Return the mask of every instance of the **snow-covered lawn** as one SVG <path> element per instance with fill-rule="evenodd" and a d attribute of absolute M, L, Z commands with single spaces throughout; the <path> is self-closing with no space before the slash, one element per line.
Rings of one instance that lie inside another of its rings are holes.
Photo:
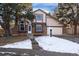
<path fill-rule="evenodd" d="M 38 36 L 40 37 L 36 37 L 35 40 L 38 42 L 39 46 L 43 48 L 44 50 L 57 52 L 66 53 L 74 53 L 79 54 L 79 44 L 76 43 L 68 40 L 59 38 L 52 36 L 53 37 L 47 36 Z M 30 39 L 29 39 L 22 41 L 9 44 L 2 46 L 0 46 L 0 47 L 5 48 L 13 48 L 26 49 L 32 49 L 32 44 Z"/>
<path fill-rule="evenodd" d="M 2 46 L 0 46 L 2 48 L 14 48 L 27 49 L 32 49 L 32 46 L 31 41 L 32 40 L 28 39 L 23 41 L 12 43 L 13 44 L 9 44 Z"/>
<path fill-rule="evenodd" d="M 36 40 L 39 44 L 39 46 L 43 48 L 44 50 L 57 52 L 68 53 L 74 53 L 79 54 L 79 44 L 76 43 L 68 40 L 59 38 L 52 36 L 53 37 L 45 36 L 39 36 L 41 37 L 37 37 Z"/>

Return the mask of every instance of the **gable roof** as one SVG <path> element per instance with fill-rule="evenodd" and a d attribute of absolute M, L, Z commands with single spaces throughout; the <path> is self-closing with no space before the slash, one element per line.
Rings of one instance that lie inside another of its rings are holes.
<path fill-rule="evenodd" d="M 59 22 L 59 20 L 55 17 L 54 17 L 47 13 L 43 10 L 39 9 L 38 9 L 34 11 L 34 13 L 38 11 L 40 11 L 46 14 L 46 15 Z"/>

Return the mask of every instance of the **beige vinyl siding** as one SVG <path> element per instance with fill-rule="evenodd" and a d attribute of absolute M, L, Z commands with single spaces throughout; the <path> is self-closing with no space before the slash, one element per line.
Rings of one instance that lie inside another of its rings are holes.
<path fill-rule="evenodd" d="M 47 26 L 64 26 L 58 22 L 58 21 L 54 19 L 49 17 L 50 16 L 45 17 L 47 18 Z"/>

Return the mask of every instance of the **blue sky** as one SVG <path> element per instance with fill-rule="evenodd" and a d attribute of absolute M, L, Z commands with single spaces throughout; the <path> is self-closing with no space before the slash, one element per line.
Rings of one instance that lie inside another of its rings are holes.
<path fill-rule="evenodd" d="M 33 9 L 42 9 L 46 10 L 50 12 L 55 10 L 56 9 L 58 4 L 56 3 L 33 3 L 32 5 Z"/>

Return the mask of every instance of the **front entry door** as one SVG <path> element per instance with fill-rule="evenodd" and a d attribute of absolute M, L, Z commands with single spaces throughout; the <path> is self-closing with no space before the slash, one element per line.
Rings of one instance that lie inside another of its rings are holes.
<path fill-rule="evenodd" d="M 30 25 L 28 25 L 28 33 L 31 34 L 32 32 L 32 26 Z"/>

